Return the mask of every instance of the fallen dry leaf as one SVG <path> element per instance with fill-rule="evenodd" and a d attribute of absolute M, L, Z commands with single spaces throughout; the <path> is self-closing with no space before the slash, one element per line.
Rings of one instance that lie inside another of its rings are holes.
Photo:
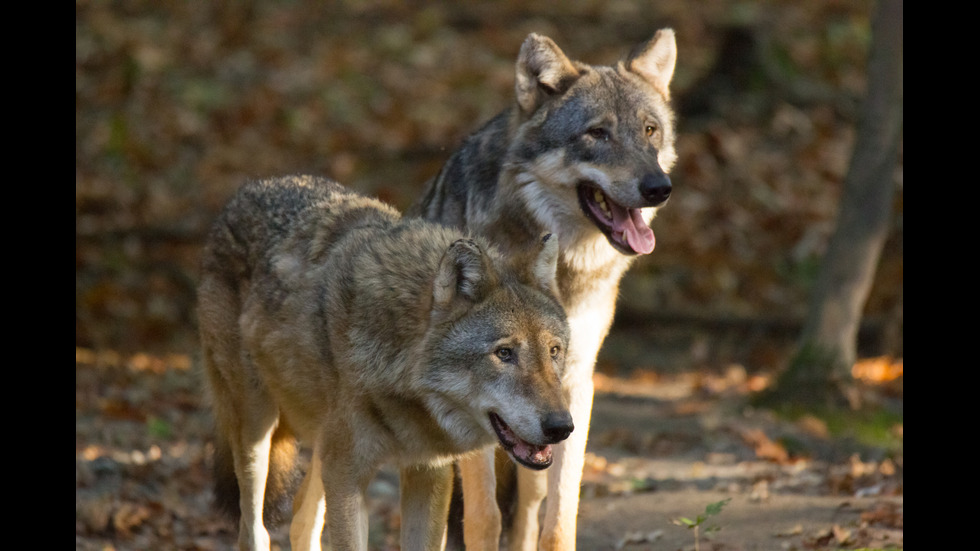
<path fill-rule="evenodd" d="M 124 536 L 130 534 L 133 529 L 137 527 L 150 518 L 151 514 L 149 507 L 140 504 L 130 503 L 122 503 L 112 516 L 112 525 L 116 532 Z"/>
<path fill-rule="evenodd" d="M 838 545 L 845 545 L 849 543 L 851 539 L 852 535 L 852 531 L 841 527 L 840 525 L 835 524 L 832 528 L 832 532 L 835 540 Z"/>
<path fill-rule="evenodd" d="M 852 374 L 854 378 L 869 383 L 887 383 L 903 376 L 903 358 L 896 359 L 889 356 L 881 356 L 873 358 L 863 359 L 856 362 L 852 369 Z"/>
<path fill-rule="evenodd" d="M 802 524 L 797 524 L 787 531 L 779 532 L 773 535 L 776 537 L 789 537 L 798 536 L 803 534 L 803 528 Z"/>
<path fill-rule="evenodd" d="M 631 544 L 653 543 L 662 538 L 663 534 L 663 530 L 655 530 L 650 532 L 631 532 L 625 535 L 616 542 L 615 549 L 620 550 Z"/>
<path fill-rule="evenodd" d="M 862 512 L 860 519 L 864 522 L 873 525 L 878 525 L 891 528 L 903 528 L 904 520 L 903 504 L 887 501 L 876 503 L 875 508 Z"/>
<path fill-rule="evenodd" d="M 750 429 L 743 431 L 742 435 L 746 442 L 753 447 L 757 457 L 778 463 L 787 463 L 790 459 L 789 454 L 785 448 L 780 444 L 771 440 L 761 429 Z"/>

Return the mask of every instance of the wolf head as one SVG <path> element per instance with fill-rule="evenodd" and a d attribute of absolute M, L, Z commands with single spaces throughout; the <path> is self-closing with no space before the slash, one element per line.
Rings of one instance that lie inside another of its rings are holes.
<path fill-rule="evenodd" d="M 574 428 L 562 384 L 569 331 L 564 312 L 555 297 L 555 277 L 558 252 L 557 238 L 544 237 L 532 261 L 519 267 L 504 265 L 498 256 L 475 240 L 461 239 L 451 245 L 441 261 L 433 287 L 428 364 L 424 377 L 428 389 L 438 396 L 444 428 L 448 431 L 466 431 L 465 426 L 477 426 L 491 441 L 495 437 L 518 463 L 534 469 L 544 469 L 552 463 L 552 445 L 566 438 Z M 465 420 L 447 423 L 463 412 Z"/>
<path fill-rule="evenodd" d="M 615 66 L 592 66 L 570 60 L 550 38 L 534 34 L 525 38 L 516 65 L 517 134 L 504 167 L 512 172 L 524 200 L 540 223 L 550 229 L 562 228 L 562 240 L 579 242 L 600 234 L 620 253 L 628 255 L 651 253 L 656 242 L 649 224 L 659 207 L 665 204 L 671 194 L 671 183 L 667 174 L 676 160 L 673 113 L 669 105 L 669 86 L 676 59 L 676 45 L 673 30 L 663 28 L 649 41 L 639 46 Z"/>

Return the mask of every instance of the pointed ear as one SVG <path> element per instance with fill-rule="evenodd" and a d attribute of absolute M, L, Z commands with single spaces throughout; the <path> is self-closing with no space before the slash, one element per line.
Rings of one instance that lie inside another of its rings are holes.
<path fill-rule="evenodd" d="M 459 239 L 450 246 L 441 260 L 433 286 L 433 294 L 434 306 L 441 309 L 449 307 L 458 299 L 474 302 L 482 301 L 497 282 L 497 276 L 485 251 L 473 239 Z"/>
<path fill-rule="evenodd" d="M 675 35 L 672 29 L 666 28 L 658 31 L 651 40 L 636 47 L 630 54 L 625 62 L 626 68 L 642 77 L 667 99 L 669 99 L 669 84 L 673 76 L 677 55 Z"/>
<path fill-rule="evenodd" d="M 580 74 L 573 63 L 550 38 L 532 33 L 526 38 L 521 47 L 516 66 L 516 79 L 515 88 L 518 104 L 525 115 L 530 115 L 550 96 L 564 93 Z"/>
<path fill-rule="evenodd" d="M 557 264 L 559 253 L 558 238 L 549 233 L 542 236 L 541 241 L 541 249 L 533 266 L 533 275 L 538 286 L 543 290 L 552 294 L 557 298 L 560 296 L 557 281 Z"/>

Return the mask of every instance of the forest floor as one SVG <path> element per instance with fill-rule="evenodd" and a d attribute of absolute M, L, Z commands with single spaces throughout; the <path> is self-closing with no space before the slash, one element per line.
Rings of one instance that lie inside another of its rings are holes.
<path fill-rule="evenodd" d="M 891 419 L 823 419 L 810 415 L 791 421 L 746 406 L 746 398 L 762 381 L 733 366 L 724 372 L 663 375 L 640 371 L 627 378 L 599 374 L 579 518 L 578 541 L 580 550 L 648 549 L 693 550 L 695 531 L 677 523 L 682 518 L 696 520 L 711 505 L 724 502 L 721 510 L 700 525 L 701 550 L 723 550 L 903 548 L 903 471 L 902 422 Z M 236 528 L 211 507 L 210 424 L 194 359 L 184 356 L 117 355 L 76 348 L 76 550 L 133 549 L 223 550 L 235 548 Z M 398 549 L 397 476 L 384 469 L 370 486 L 371 544 L 375 550 Z M 901 379 L 866 388 L 869 397 L 901 408 Z M 272 532 L 277 548 L 288 549 L 288 532 L 283 527 Z"/>

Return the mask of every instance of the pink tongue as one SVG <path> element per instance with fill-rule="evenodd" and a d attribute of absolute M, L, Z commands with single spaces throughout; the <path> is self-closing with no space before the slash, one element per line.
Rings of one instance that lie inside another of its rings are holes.
<path fill-rule="evenodd" d="M 637 253 L 642 254 L 648 254 L 654 250 L 655 244 L 655 237 L 653 232 L 642 218 L 640 209 L 611 208 L 613 216 L 613 230 L 623 233 L 629 246 Z"/>

